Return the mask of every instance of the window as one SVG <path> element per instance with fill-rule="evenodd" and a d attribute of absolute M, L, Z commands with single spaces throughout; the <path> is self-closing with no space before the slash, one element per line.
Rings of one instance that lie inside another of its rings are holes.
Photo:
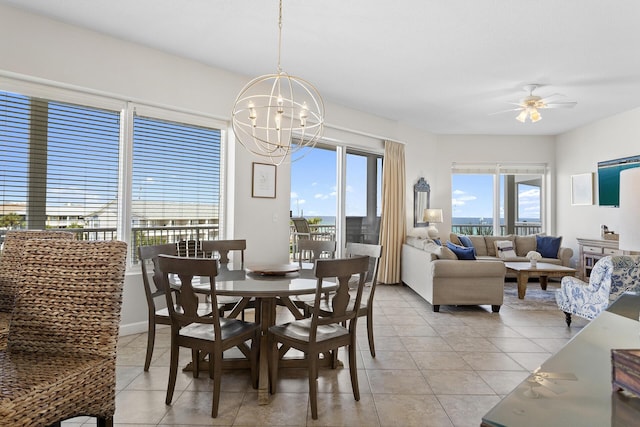
<path fill-rule="evenodd" d="M 333 233 L 338 242 L 378 243 L 380 221 L 381 199 L 382 156 L 353 148 L 319 144 L 308 152 L 306 156 L 291 164 L 291 216 L 303 216 L 308 219 L 314 231 Z M 344 208 L 340 209 L 341 200 L 344 200 Z"/>
<path fill-rule="evenodd" d="M 132 234 L 135 247 L 144 244 L 155 244 L 186 240 L 212 240 L 218 238 L 220 195 L 220 168 L 221 134 L 220 130 L 145 117 L 134 116 L 132 199 L 131 208 Z"/>
<path fill-rule="evenodd" d="M 115 230 L 117 214 L 119 141 L 120 113 L 4 92 L 0 92 L 0 229 L 25 228 L 35 229 L 54 228 L 81 228 L 92 234 L 91 238 L 114 238 L 114 233 L 103 229 Z M 103 232 L 89 231 L 100 228 Z"/>
<path fill-rule="evenodd" d="M 455 164 L 452 169 L 452 232 L 462 234 L 495 235 L 517 234 L 523 235 L 541 232 L 544 228 L 543 219 L 543 179 L 547 168 L 543 165 L 477 165 Z"/>
<path fill-rule="evenodd" d="M 131 260 L 135 260 L 138 244 L 167 243 L 193 239 L 214 239 L 219 236 L 222 186 L 221 182 L 223 125 L 205 117 L 119 101 L 61 89 L 42 88 L 35 84 L 24 84 L 29 93 L 36 92 L 38 97 L 0 90 L 0 243 L 7 229 L 65 229 L 75 231 L 80 239 L 103 240 L 119 238 L 129 242 Z M 53 98 L 73 99 L 74 103 L 40 97 L 40 92 L 53 93 Z M 96 108 L 95 104 L 106 104 L 115 108 Z"/>

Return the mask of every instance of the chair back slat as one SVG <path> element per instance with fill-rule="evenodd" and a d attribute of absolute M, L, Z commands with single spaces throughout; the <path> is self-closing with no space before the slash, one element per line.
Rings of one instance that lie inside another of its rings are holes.
<path fill-rule="evenodd" d="M 122 241 L 36 240 L 25 241 L 23 250 L 20 275 L 20 285 L 23 289 L 17 297 L 8 338 L 8 350 L 12 352 L 36 352 L 74 355 L 79 354 L 115 357 L 122 298 L 122 290 L 126 265 L 127 244 Z"/>
<path fill-rule="evenodd" d="M 219 315 L 217 310 L 213 310 L 211 315 L 200 315 L 198 312 L 199 294 L 211 299 L 212 307 L 217 307 L 217 298 L 215 288 L 215 278 L 217 274 L 217 260 L 210 258 L 190 258 L 167 255 L 159 255 L 157 264 L 162 278 L 164 291 L 173 326 L 180 328 L 193 323 L 201 323 L 214 324 L 215 333 L 219 335 Z M 195 277 L 207 277 L 210 284 L 206 292 L 200 291 L 196 293 L 193 287 Z M 178 292 L 173 292 L 172 289 L 180 288 Z M 177 307 L 181 307 L 178 311 Z"/>
<path fill-rule="evenodd" d="M 298 262 L 301 269 L 302 267 L 303 261 L 308 260 L 313 263 L 319 259 L 325 257 L 330 259 L 334 258 L 337 245 L 335 240 L 319 240 L 303 239 L 298 242 Z M 307 253 L 311 255 L 308 258 L 304 256 Z"/>
<path fill-rule="evenodd" d="M 175 244 L 171 243 L 166 244 L 141 246 L 138 247 L 138 253 L 141 265 L 142 277 L 148 304 L 153 308 L 155 305 L 152 299 L 159 295 L 163 295 L 161 275 L 157 267 L 157 257 L 162 254 L 167 255 L 178 255 L 178 250 Z M 149 266 L 153 267 L 152 274 L 153 272 L 152 281 L 149 280 Z"/>
<path fill-rule="evenodd" d="M 246 249 L 247 244 L 245 239 L 235 239 L 233 240 L 214 240 L 202 241 L 202 249 L 207 256 L 211 256 L 215 252 L 217 252 L 219 256 L 219 263 L 225 265 L 230 263 L 229 255 L 229 251 L 239 251 L 241 260 L 241 268 L 244 268 L 244 252 Z"/>
<path fill-rule="evenodd" d="M 349 321 L 349 328 L 355 328 L 357 317 L 357 310 L 353 307 L 359 307 L 369 264 L 369 257 L 364 256 L 341 259 L 317 260 L 315 273 L 317 280 L 314 308 L 312 309 L 310 339 L 315 340 L 318 326 L 340 323 Z M 320 316 L 320 302 L 323 297 L 322 284 L 325 279 L 335 278 L 338 287 L 332 300 L 334 311 L 328 316 Z M 349 293 L 349 283 L 354 275 L 358 277 L 356 295 Z"/>

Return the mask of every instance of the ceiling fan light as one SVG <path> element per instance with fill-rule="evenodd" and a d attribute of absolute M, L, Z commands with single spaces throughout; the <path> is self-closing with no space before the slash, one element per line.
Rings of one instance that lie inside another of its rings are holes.
<path fill-rule="evenodd" d="M 520 121 L 520 122 L 524 123 L 526 119 L 528 111 L 525 109 L 524 108 L 516 118 L 516 120 Z"/>
<path fill-rule="evenodd" d="M 542 117 L 541 116 L 537 109 L 533 109 L 530 113 L 530 118 L 533 123 L 537 122 L 537 121 L 541 120 Z"/>

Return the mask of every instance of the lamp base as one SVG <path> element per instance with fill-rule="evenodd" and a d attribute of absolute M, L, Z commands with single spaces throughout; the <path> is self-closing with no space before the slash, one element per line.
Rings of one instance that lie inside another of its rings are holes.
<path fill-rule="evenodd" d="M 427 228 L 427 233 L 429 238 L 431 239 L 435 239 L 439 238 L 439 232 L 437 228 L 433 225 L 429 225 Z"/>

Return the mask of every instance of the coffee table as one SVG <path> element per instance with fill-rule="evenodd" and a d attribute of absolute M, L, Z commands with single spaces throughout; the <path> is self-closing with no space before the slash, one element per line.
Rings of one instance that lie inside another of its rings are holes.
<path fill-rule="evenodd" d="M 529 262 L 505 262 L 505 266 L 508 272 L 516 273 L 518 286 L 518 298 L 523 300 L 525 296 L 527 284 L 530 277 L 539 278 L 541 288 L 546 291 L 547 287 L 547 279 L 550 277 L 561 277 L 569 275 L 574 276 L 578 270 L 569 267 L 548 263 L 542 263 L 538 262 L 536 267 L 532 267 Z"/>

